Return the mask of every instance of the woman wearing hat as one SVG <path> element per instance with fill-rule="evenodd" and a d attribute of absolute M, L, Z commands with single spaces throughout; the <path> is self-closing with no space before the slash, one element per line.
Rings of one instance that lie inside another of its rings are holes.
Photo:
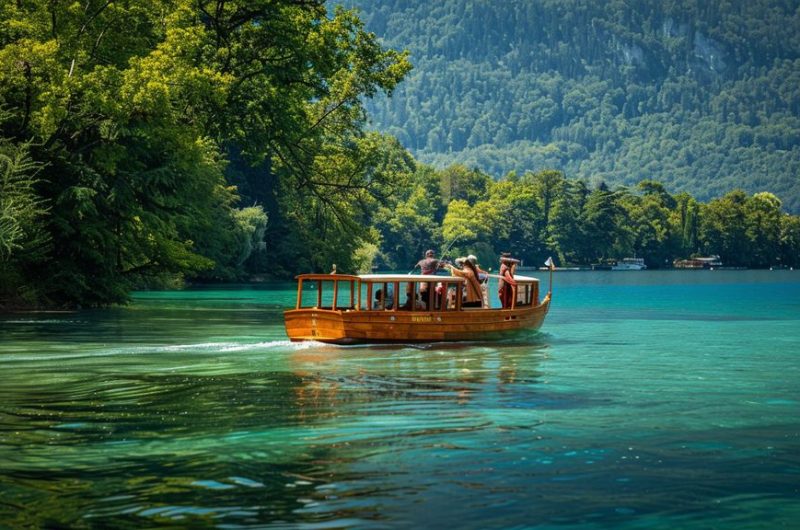
<path fill-rule="evenodd" d="M 499 272 L 500 277 L 498 293 L 500 298 L 501 304 L 504 309 L 512 307 L 513 297 L 517 283 L 514 279 L 514 273 L 519 260 L 510 257 L 510 253 L 502 253 L 500 260 L 501 264 Z"/>
<path fill-rule="evenodd" d="M 450 264 L 446 265 L 454 276 L 462 277 L 466 279 L 466 301 L 462 303 L 462 307 L 482 307 L 482 297 L 480 283 L 478 277 L 478 271 L 470 260 L 466 258 L 458 258 L 456 261 L 457 264 L 464 265 L 462 270 Z"/>
<path fill-rule="evenodd" d="M 474 254 L 469 254 L 466 259 L 471 262 L 477 272 L 477 277 L 480 283 L 482 299 L 482 307 L 489 308 L 490 306 L 489 302 L 488 289 L 489 272 L 484 270 L 479 266 L 477 258 Z"/>

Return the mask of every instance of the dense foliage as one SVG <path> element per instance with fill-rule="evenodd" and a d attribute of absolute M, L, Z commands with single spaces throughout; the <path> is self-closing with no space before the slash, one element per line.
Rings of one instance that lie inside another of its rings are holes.
<path fill-rule="evenodd" d="M 426 166 L 409 168 L 409 183 L 395 204 L 381 208 L 375 217 L 376 226 L 382 235 L 381 252 L 377 257 L 380 266 L 395 269 L 410 268 L 433 241 L 440 251 L 451 247 L 449 257 L 475 253 L 486 267 L 494 266 L 500 251 L 510 251 L 526 263 L 538 267 L 549 256 L 555 256 L 559 265 L 586 266 L 634 256 L 644 258 L 649 268 L 671 267 L 675 259 L 718 254 L 725 265 L 745 267 L 800 266 L 800 217 L 782 212 L 781 202 L 773 193 L 762 192 L 749 196 L 741 190 L 735 190 L 707 203 L 701 203 L 684 191 L 674 196 L 656 181 L 642 181 L 634 188 L 619 187 L 612 190 L 603 183 L 593 188 L 581 179 L 567 179 L 561 172 L 550 170 L 520 176 L 512 172 L 497 181 L 482 172 L 457 165 L 438 171 Z"/>
<path fill-rule="evenodd" d="M 301 223 L 349 228 L 350 238 L 333 242 L 346 261 L 370 234 L 361 221 L 365 204 L 349 201 L 354 194 L 367 203 L 382 185 L 382 174 L 372 171 L 379 163 L 377 134 L 364 135 L 362 98 L 392 89 L 410 67 L 404 54 L 384 50 L 353 13 L 339 8 L 330 13 L 319 0 L 171 0 L 54 2 L 47 0 L 3 0 L 0 4 L 0 303 L 101 305 L 125 300 L 130 288 L 182 277 L 229 280 L 243 276 L 247 262 L 256 258 L 269 223 L 263 204 L 242 196 L 229 182 L 237 183 L 237 168 L 255 173 L 266 195 L 282 194 L 276 222 L 297 217 Z M 290 254 L 312 260 L 315 247 L 298 244 Z M 299 223 L 274 246 L 308 229 Z"/>
<path fill-rule="evenodd" d="M 800 16 L 798 0 L 681 0 L 659 1 L 527 0 L 489 1 L 350 0 L 345 3 L 361 8 L 367 28 L 381 36 L 389 46 L 410 49 L 415 68 L 391 99 L 378 100 L 371 108 L 376 128 L 396 136 L 418 159 L 443 167 L 456 161 L 497 175 L 554 168 L 589 182 L 631 185 L 646 179 L 658 180 L 674 191 L 687 191 L 705 201 L 739 187 L 751 193 L 767 189 L 781 196 L 788 211 L 800 213 Z"/>

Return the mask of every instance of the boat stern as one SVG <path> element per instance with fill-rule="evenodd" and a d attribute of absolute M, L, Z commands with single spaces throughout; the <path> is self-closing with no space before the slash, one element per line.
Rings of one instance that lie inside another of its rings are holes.
<path fill-rule="evenodd" d="M 295 309 L 284 311 L 284 317 L 286 333 L 290 340 L 294 342 L 309 341 L 332 342 L 340 343 L 347 342 L 347 338 L 344 325 L 340 311 L 313 309 Z"/>

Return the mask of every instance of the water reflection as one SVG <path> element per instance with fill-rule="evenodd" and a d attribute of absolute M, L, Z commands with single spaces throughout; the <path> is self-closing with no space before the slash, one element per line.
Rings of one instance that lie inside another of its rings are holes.
<path fill-rule="evenodd" d="M 293 300 L 293 292 L 246 291 L 240 304 L 230 291 L 152 295 L 128 309 L 61 315 L 18 315 L 0 320 L 0 522 L 11 528 L 102 527 L 448 527 L 477 528 L 517 526 L 694 528 L 792 525 L 797 518 L 796 479 L 799 471 L 796 410 L 797 289 L 763 282 L 749 291 L 739 286 L 695 286 L 684 292 L 644 285 L 563 288 L 543 332 L 501 342 L 345 347 L 287 342 L 279 309 L 265 298 Z"/>
<path fill-rule="evenodd" d="M 94 519 L 132 525 L 143 518 L 156 522 L 191 520 L 193 525 L 235 521 L 240 524 L 279 520 L 374 520 L 380 512 L 339 505 L 333 515 L 319 504 L 343 498 L 355 499 L 365 491 L 354 485 L 369 478 L 357 468 L 365 461 L 395 452 L 404 445 L 441 450 L 464 449 L 452 439 L 493 428 L 494 422 L 482 413 L 459 413 L 459 408 L 479 405 L 474 400 L 508 392 L 512 386 L 535 382 L 540 376 L 531 360 L 545 355 L 546 343 L 512 343 L 502 349 L 488 345 L 430 345 L 423 347 L 350 348 L 316 345 L 269 352 L 284 355 L 288 370 L 201 374 L 174 369 L 190 357 L 231 348 L 229 344 L 205 343 L 158 349 L 162 356 L 154 358 L 147 347 L 128 350 L 126 362 L 110 365 L 95 355 L 75 353 L 73 369 L 64 373 L 29 351 L 4 356 L 7 367 L 37 369 L 35 380 L 14 373 L 0 392 L 4 408 L 0 420 L 0 458 L 5 463 L 1 481 L 5 502 L 0 514 L 12 526 L 56 526 Z M 167 366 L 178 373 L 162 373 Z"/>

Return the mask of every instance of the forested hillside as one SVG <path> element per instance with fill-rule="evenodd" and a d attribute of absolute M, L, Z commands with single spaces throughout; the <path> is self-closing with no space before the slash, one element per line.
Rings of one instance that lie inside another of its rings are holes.
<path fill-rule="evenodd" d="M 633 184 L 643 179 L 657 179 L 673 192 L 686 191 L 705 201 L 739 187 L 751 193 L 767 190 L 779 195 L 788 211 L 800 212 L 800 4 L 795 0 L 636 0 L 509 0 L 500 2 L 477 0 L 346 0 L 345 5 L 360 7 L 367 29 L 376 33 L 388 47 L 410 50 L 414 69 L 392 97 L 369 104 L 375 128 L 396 136 L 419 160 L 442 166 L 457 162 L 482 169 L 497 177 L 509 172 L 555 168 L 592 183 Z"/>

